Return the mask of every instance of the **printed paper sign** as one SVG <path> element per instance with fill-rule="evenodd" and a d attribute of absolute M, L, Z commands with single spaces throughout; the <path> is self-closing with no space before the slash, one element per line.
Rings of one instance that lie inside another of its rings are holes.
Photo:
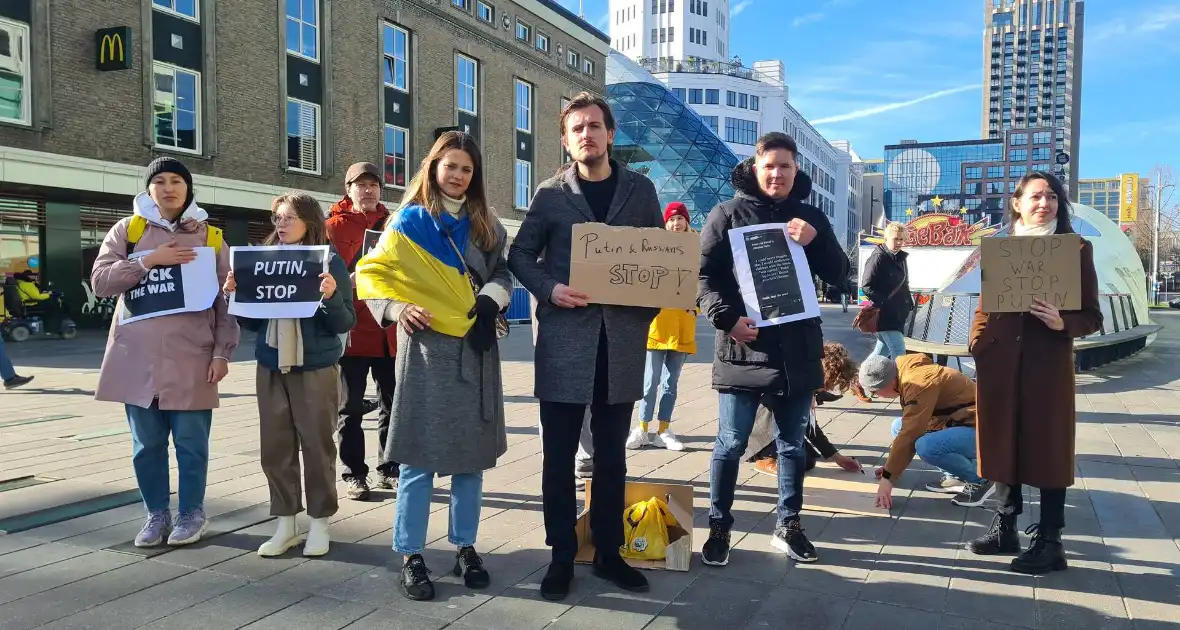
<path fill-rule="evenodd" d="M 151 268 L 139 284 L 123 294 L 119 318 L 120 325 L 161 316 L 185 312 L 198 312 L 210 308 L 220 291 L 216 267 L 216 253 L 212 247 L 195 247 L 196 259 L 184 265 L 160 266 Z M 128 260 L 136 260 L 155 250 L 133 253 Z"/>
<path fill-rule="evenodd" d="M 584 223 L 573 226 L 571 254 L 570 286 L 590 296 L 591 303 L 662 308 L 695 309 L 700 260 L 700 236 L 690 233 L 679 233 L 657 228 L 616 227 L 598 223 Z"/>
<path fill-rule="evenodd" d="M 265 246 L 234 247 L 229 251 L 237 289 L 230 297 L 229 314 L 257 319 L 304 318 L 313 316 L 321 303 L 320 285 L 322 280 L 319 276 L 327 270 L 330 253 L 329 246 L 277 245 Z"/>
<path fill-rule="evenodd" d="M 982 309 L 989 313 L 1012 312 L 1028 312 L 1034 300 L 1038 298 L 1051 304 L 1064 311 L 1081 309 L 1080 235 L 1074 234 L 1056 234 L 1042 236 L 990 237 L 981 240 L 981 295 Z"/>
<path fill-rule="evenodd" d="M 734 269 L 748 317 L 755 320 L 755 327 L 771 326 L 820 316 L 820 309 L 804 247 L 786 236 L 784 223 L 771 223 L 732 229 L 728 231 L 734 263 Z"/>
<path fill-rule="evenodd" d="M 362 247 L 358 260 L 368 254 L 378 243 L 383 233 L 382 231 L 370 230 L 366 230 L 364 235 Z"/>

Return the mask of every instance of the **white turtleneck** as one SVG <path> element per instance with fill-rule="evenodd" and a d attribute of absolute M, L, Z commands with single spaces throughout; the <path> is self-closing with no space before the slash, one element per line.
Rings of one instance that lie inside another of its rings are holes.
<path fill-rule="evenodd" d="M 1054 234 L 1057 228 L 1057 218 L 1039 226 L 1025 226 L 1021 219 L 1013 223 L 1012 232 L 1012 236 L 1044 236 Z"/>
<path fill-rule="evenodd" d="M 442 193 L 442 202 L 445 210 L 454 217 L 458 217 L 466 201 L 466 196 L 456 199 Z"/>

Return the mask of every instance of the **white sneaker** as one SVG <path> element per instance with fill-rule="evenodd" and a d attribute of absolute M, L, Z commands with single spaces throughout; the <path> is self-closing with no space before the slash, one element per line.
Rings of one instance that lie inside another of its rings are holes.
<path fill-rule="evenodd" d="M 304 557 L 316 557 L 325 555 L 329 550 L 330 540 L 328 522 L 329 518 L 312 518 L 303 552 Z"/>
<path fill-rule="evenodd" d="M 683 451 L 685 447 L 681 441 L 673 432 L 670 427 L 662 433 L 656 434 L 652 437 L 652 442 L 655 446 L 662 447 L 671 451 Z"/>
<path fill-rule="evenodd" d="M 648 446 L 652 444 L 650 435 L 639 427 L 635 427 L 630 434 L 624 447 L 629 450 L 637 450 L 645 446 Z"/>
<path fill-rule="evenodd" d="M 275 557 L 280 556 L 300 542 L 300 537 L 297 529 L 295 516 L 279 516 L 277 520 L 277 529 L 274 535 L 260 546 L 257 552 L 260 557 Z"/>

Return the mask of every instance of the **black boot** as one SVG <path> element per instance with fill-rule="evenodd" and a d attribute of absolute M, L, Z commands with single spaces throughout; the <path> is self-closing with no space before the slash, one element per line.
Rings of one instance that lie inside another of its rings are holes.
<path fill-rule="evenodd" d="M 990 528 L 983 536 L 968 542 L 967 546 L 968 550 L 977 555 L 992 555 L 1017 553 L 1021 551 L 1017 530 L 1017 516 L 1013 514 L 1004 514 L 997 512 Z"/>
<path fill-rule="evenodd" d="M 1056 571 L 1066 570 L 1068 566 L 1061 541 L 1061 528 L 1052 528 L 1034 524 L 1026 530 L 1026 534 L 1031 534 L 1032 538 L 1029 548 L 1011 562 L 1010 569 L 1014 572 L 1032 575 L 1041 575 Z"/>
<path fill-rule="evenodd" d="M 552 561 L 540 585 L 540 591 L 543 598 L 550 601 L 558 601 L 564 599 L 569 593 L 574 571 L 573 562 Z"/>
<path fill-rule="evenodd" d="M 404 594 L 408 599 L 418 601 L 434 600 L 435 592 L 433 584 L 429 578 L 429 571 L 421 555 L 413 554 L 404 564 L 401 570 L 400 581 Z"/>
<path fill-rule="evenodd" d="M 618 553 L 600 553 L 595 556 L 593 571 L 596 576 L 611 582 L 622 589 L 634 592 L 648 592 L 649 584 L 645 576 L 638 570 L 628 565 Z"/>
<path fill-rule="evenodd" d="M 490 582 L 490 575 L 483 566 L 482 561 L 472 546 L 459 548 L 456 555 L 456 563 L 452 573 L 457 576 L 463 575 L 465 585 L 469 588 L 478 589 L 487 587 Z"/>

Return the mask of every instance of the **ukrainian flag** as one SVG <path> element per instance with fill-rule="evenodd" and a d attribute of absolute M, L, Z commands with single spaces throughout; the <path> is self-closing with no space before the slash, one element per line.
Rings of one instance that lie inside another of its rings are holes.
<path fill-rule="evenodd" d="M 409 205 L 398 210 L 375 247 L 356 264 L 357 295 L 359 299 L 388 299 L 416 305 L 425 309 L 432 315 L 430 327 L 437 332 L 456 337 L 464 337 L 474 322 L 470 315 L 473 309 L 475 297 L 470 283 L 465 274 L 466 266 L 450 240 L 459 248 L 466 248 L 469 220 L 467 215 L 457 218 L 445 213 L 437 221 L 422 205 Z"/>

